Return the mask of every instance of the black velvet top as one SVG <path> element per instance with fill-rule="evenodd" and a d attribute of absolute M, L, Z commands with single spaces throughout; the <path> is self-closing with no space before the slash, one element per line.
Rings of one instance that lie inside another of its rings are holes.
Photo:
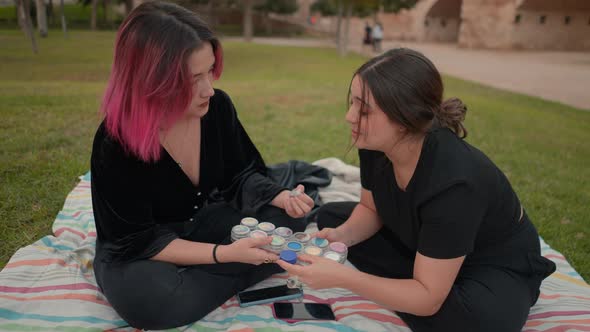
<path fill-rule="evenodd" d="M 398 237 L 407 257 L 413 259 L 417 251 L 431 258 L 448 259 L 466 255 L 464 266 L 484 264 L 498 266 L 528 273 L 544 273 L 555 267 L 549 261 L 542 259 L 538 242 L 538 235 L 524 212 L 522 219 L 520 201 L 505 175 L 480 151 L 458 137 L 447 128 L 439 128 L 432 131 L 426 136 L 418 163 L 405 191 L 400 189 L 395 178 L 393 165 L 382 152 L 359 150 L 362 187 L 372 192 L 378 214 L 384 225 Z M 532 264 L 542 263 L 531 271 Z"/>
<path fill-rule="evenodd" d="M 181 235 L 170 225 L 197 222 L 195 214 L 211 200 L 210 193 L 219 192 L 226 201 L 245 214 L 252 215 L 261 207 L 271 201 L 283 188 L 267 177 L 264 161 L 239 121 L 234 106 L 226 93 L 218 89 L 210 100 L 209 112 L 202 118 L 200 173 L 200 184 L 196 187 L 163 147 L 160 161 L 147 163 L 125 151 L 122 145 L 107 133 L 104 123 L 100 125 L 94 139 L 91 159 L 92 193 L 93 208 L 97 230 L 97 256 L 106 261 L 128 261 L 152 257 Z"/>

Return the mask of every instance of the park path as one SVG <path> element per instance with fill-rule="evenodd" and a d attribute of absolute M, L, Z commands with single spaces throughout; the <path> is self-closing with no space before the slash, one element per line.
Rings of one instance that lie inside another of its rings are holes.
<path fill-rule="evenodd" d="M 513 50 L 479 50 L 460 48 L 453 44 L 422 43 L 403 41 L 386 41 L 382 44 L 384 50 L 396 47 L 408 47 L 419 51 L 426 55 L 437 67 L 441 72 L 459 78 L 510 91 L 516 92 L 558 102 L 586 110 L 590 110 L 590 52 L 531 51 Z M 260 38 L 254 38 L 254 43 L 306 47 L 335 47 L 333 40 L 324 39 Z M 369 50 L 362 50 L 360 43 L 351 45 L 351 50 L 367 55 L 372 55 Z M 228 40 L 242 40 L 228 37 Z"/>

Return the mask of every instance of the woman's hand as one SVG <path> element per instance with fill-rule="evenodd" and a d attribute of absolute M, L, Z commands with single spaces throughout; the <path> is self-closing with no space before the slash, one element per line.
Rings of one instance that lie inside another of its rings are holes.
<path fill-rule="evenodd" d="M 247 264 L 259 265 L 263 263 L 270 263 L 278 260 L 278 255 L 260 248 L 261 247 L 270 244 L 272 237 L 266 237 L 264 238 L 246 238 L 240 239 L 233 243 L 232 244 L 218 247 L 217 252 L 217 258 L 220 263 L 234 262 L 249 263 Z"/>
<path fill-rule="evenodd" d="M 305 194 L 303 185 L 298 185 L 294 190 L 290 191 L 285 190 L 278 194 L 273 201 L 273 205 L 283 208 L 290 217 L 295 218 L 300 218 L 304 216 L 311 211 L 314 205 L 313 199 L 306 194 Z"/>
<path fill-rule="evenodd" d="M 327 258 L 303 254 L 298 257 L 299 260 L 309 263 L 309 265 L 304 266 L 291 264 L 281 260 L 277 260 L 277 264 L 287 271 L 290 275 L 298 277 L 298 280 L 307 286 L 313 289 L 319 289 L 336 287 L 340 287 L 339 284 L 338 276 L 349 274 L 352 269 L 342 264 Z"/>
<path fill-rule="evenodd" d="M 330 242 L 342 242 L 348 245 L 348 244 L 342 231 L 340 228 L 323 228 L 322 230 L 312 234 L 311 235 L 312 239 L 314 237 L 322 238 L 327 240 Z"/>

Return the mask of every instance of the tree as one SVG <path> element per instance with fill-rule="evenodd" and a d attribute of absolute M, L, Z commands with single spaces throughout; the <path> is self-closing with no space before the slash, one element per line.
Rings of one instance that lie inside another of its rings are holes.
<path fill-rule="evenodd" d="M 42 38 L 46 38 L 48 35 L 47 15 L 47 11 L 44 0 L 35 0 L 36 10 L 37 28 L 38 26 L 39 33 Z"/>
<path fill-rule="evenodd" d="M 31 40 L 32 48 L 33 51 L 36 55 L 38 52 L 38 50 L 30 15 L 29 16 L 30 11 L 30 7 L 29 0 L 15 0 L 15 4 L 17 9 L 17 13 L 19 25 L 28 38 Z"/>
<path fill-rule="evenodd" d="M 348 52 L 349 29 L 350 25 L 350 18 L 352 14 L 353 6 L 353 1 L 349 0 L 344 2 L 344 6 L 346 14 L 344 21 L 344 31 L 340 27 L 339 30 L 340 36 L 338 44 L 338 49 L 340 56 L 345 56 Z"/>
<path fill-rule="evenodd" d="M 412 8 L 418 0 L 318 0 L 309 8 L 313 11 L 319 12 L 324 16 L 336 16 L 336 25 L 335 38 L 340 55 L 346 55 L 348 51 L 347 43 L 349 39 L 350 16 L 366 17 L 376 13 L 381 6 L 387 12 L 397 12 L 402 9 L 408 8 Z"/>
<path fill-rule="evenodd" d="M 340 12 L 340 7 L 350 3 L 353 5 L 352 10 L 352 16 L 364 17 L 368 16 L 372 14 L 378 10 L 381 3 L 381 1 L 377 0 L 316 0 L 309 9 L 313 12 L 319 12 L 323 16 L 338 16 Z M 342 16 L 344 13 L 344 9 L 342 9 Z"/>
<path fill-rule="evenodd" d="M 98 13 L 97 15 L 99 5 L 101 5 L 103 9 L 103 13 L 102 18 L 103 22 L 112 23 L 112 18 L 108 15 L 111 2 L 110 0 L 78 0 L 78 2 L 85 6 L 91 5 L 91 20 L 90 24 L 92 30 L 96 30 L 98 21 Z M 117 0 L 113 3 L 121 4 L 125 5 L 126 16 L 132 11 L 133 7 L 133 0 Z"/>
<path fill-rule="evenodd" d="M 251 42 L 253 37 L 253 18 L 254 0 L 243 0 L 243 8 L 244 12 L 243 17 L 243 34 L 245 42 Z"/>
<path fill-rule="evenodd" d="M 337 14 L 337 6 L 336 2 L 340 2 L 341 1 L 327 0 L 317 0 L 311 5 L 310 10 L 310 11 L 314 12 L 318 12 L 323 16 L 336 16 Z"/>
<path fill-rule="evenodd" d="M 266 30 L 267 34 L 272 34 L 272 26 L 269 14 L 273 13 L 285 15 L 291 14 L 297 11 L 298 5 L 296 0 L 265 0 L 264 2 L 254 7 L 256 10 L 263 13 L 264 15 Z"/>
<path fill-rule="evenodd" d="M 91 0 L 91 7 L 92 5 L 91 12 L 91 30 L 93 30 L 93 31 L 97 29 L 97 16 L 98 4 L 99 0 Z"/>
<path fill-rule="evenodd" d="M 397 12 L 403 9 L 409 9 L 415 6 L 415 5 L 418 0 L 380 0 L 381 3 L 385 12 Z"/>
<path fill-rule="evenodd" d="M 133 0 L 123 0 L 123 2 L 125 5 L 125 15 L 127 16 L 132 11 L 134 6 L 133 5 Z"/>
<path fill-rule="evenodd" d="M 344 21 L 344 31 L 341 26 L 342 19 L 337 19 L 337 39 L 338 51 L 341 56 L 345 56 L 348 52 L 348 47 L 350 23 L 350 18 L 353 14 L 356 16 L 366 16 L 377 11 L 379 7 L 379 0 L 339 0 L 342 4 L 343 10 L 346 14 Z M 342 15 L 340 9 L 338 15 Z"/>
<path fill-rule="evenodd" d="M 62 29 L 64 34 L 64 37 L 67 38 L 67 25 L 65 15 L 64 0 L 60 0 L 60 12 Z"/>

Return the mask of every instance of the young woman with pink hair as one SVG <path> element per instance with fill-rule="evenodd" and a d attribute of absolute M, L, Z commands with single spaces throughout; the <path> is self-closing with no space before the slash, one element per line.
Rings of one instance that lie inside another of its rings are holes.
<path fill-rule="evenodd" d="M 247 238 L 230 243 L 230 230 L 247 214 L 301 232 L 305 225 L 298 220 L 313 208 L 313 200 L 307 195 L 290 195 L 288 190 L 267 178 L 264 161 L 241 125 L 229 96 L 225 92 L 213 88 L 212 83 L 222 74 L 223 62 L 221 45 L 206 24 L 193 13 L 175 4 L 159 2 L 147 2 L 136 8 L 125 20 L 118 31 L 112 72 L 102 105 L 104 120 L 98 129 L 94 140 L 91 161 L 93 207 L 98 236 L 94 264 L 96 280 L 111 305 L 131 326 L 144 329 L 167 329 L 197 321 L 240 291 L 281 270 L 276 264 L 257 265 L 276 261 L 276 255 L 261 249 L 270 239 Z"/>

